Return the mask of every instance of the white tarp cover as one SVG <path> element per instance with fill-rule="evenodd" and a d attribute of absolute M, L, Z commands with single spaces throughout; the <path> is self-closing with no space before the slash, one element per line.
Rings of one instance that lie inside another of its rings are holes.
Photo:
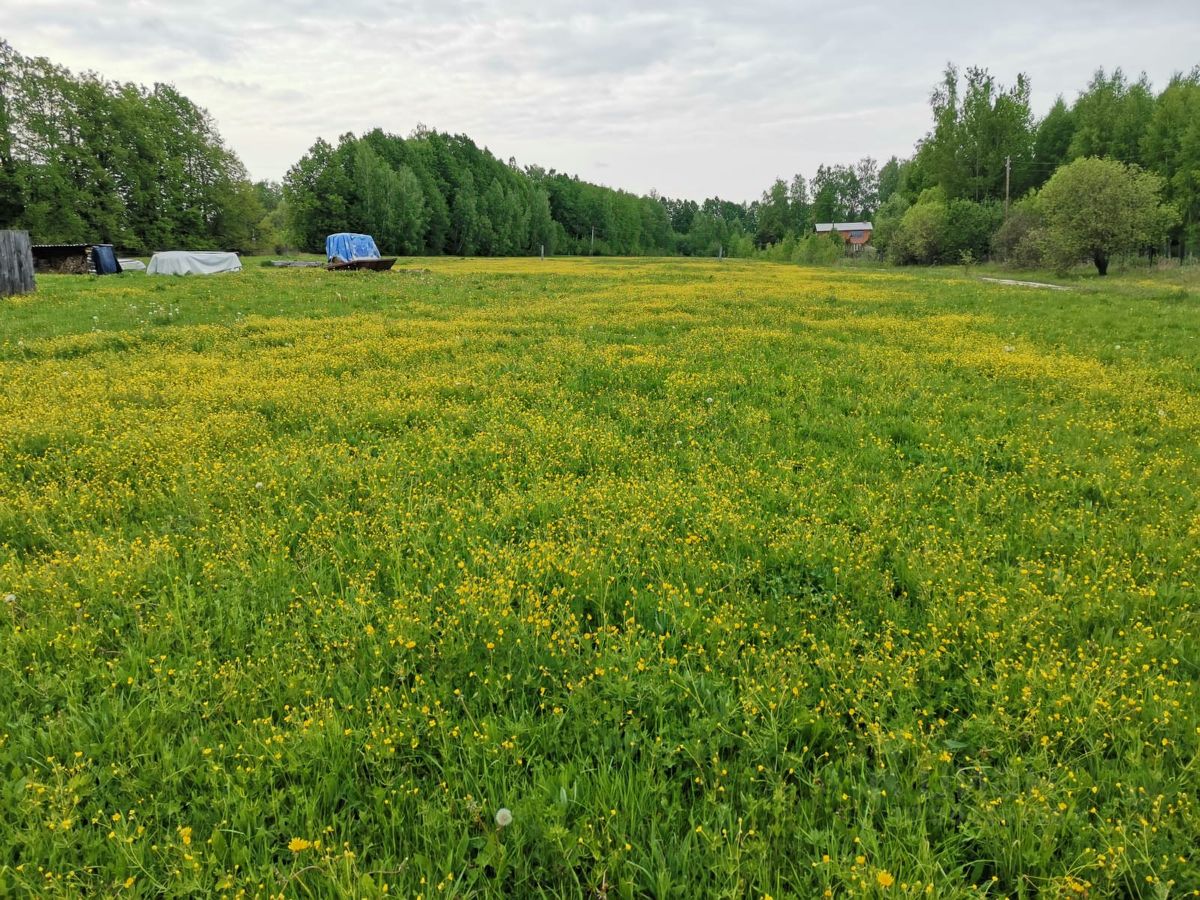
<path fill-rule="evenodd" d="M 123 271 L 146 271 L 146 264 L 136 259 L 125 259 L 123 258 L 118 260 L 119 263 Z"/>
<path fill-rule="evenodd" d="M 229 252 L 172 251 L 154 253 L 147 269 L 147 274 L 182 275 L 189 274 L 206 275 L 240 271 L 242 267 L 237 254 Z"/>

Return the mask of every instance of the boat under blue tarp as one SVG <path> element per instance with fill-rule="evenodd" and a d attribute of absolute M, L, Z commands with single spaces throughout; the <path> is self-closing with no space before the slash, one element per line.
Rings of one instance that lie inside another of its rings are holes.
<path fill-rule="evenodd" d="M 358 260 L 379 259 L 381 255 L 372 236 L 363 234 L 347 233 L 336 233 L 328 236 L 326 240 L 326 254 L 329 262 L 352 262 Z"/>

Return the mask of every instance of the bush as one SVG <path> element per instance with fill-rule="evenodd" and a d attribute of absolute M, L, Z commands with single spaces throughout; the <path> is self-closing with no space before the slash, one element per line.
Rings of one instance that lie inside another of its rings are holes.
<path fill-rule="evenodd" d="M 896 193 L 889 197 L 876 212 L 874 218 L 874 231 L 872 237 L 872 243 L 877 250 L 885 253 L 889 251 L 894 236 L 904 215 L 912 205 L 903 195 Z"/>
<path fill-rule="evenodd" d="M 741 233 L 737 233 L 730 237 L 726 255 L 733 258 L 749 258 L 755 255 L 755 248 L 753 238 L 747 234 Z"/>
<path fill-rule="evenodd" d="M 777 262 L 790 262 L 794 261 L 797 245 L 797 239 L 794 234 L 788 233 L 781 239 L 764 247 L 761 253 L 762 258 Z"/>
<path fill-rule="evenodd" d="M 898 264 L 958 264 L 966 252 L 975 260 L 987 258 L 992 235 L 1002 218 L 1002 211 L 994 204 L 958 199 L 947 202 L 939 189 L 925 191 L 918 202 L 904 213 L 888 242 L 889 257 Z"/>
<path fill-rule="evenodd" d="M 883 254 L 875 247 L 869 244 L 862 247 L 856 252 L 848 253 L 840 260 L 839 264 L 847 266 L 869 266 L 876 265 L 882 262 L 883 258 Z"/>
<path fill-rule="evenodd" d="M 836 233 L 824 234 L 810 233 L 801 238 L 789 232 L 780 240 L 763 248 L 759 254 L 760 258 L 778 262 L 787 262 L 805 265 L 832 265 L 847 257 L 845 241 Z"/>
<path fill-rule="evenodd" d="M 1042 264 L 1041 246 L 1044 239 L 1044 221 L 1038 206 L 1036 195 L 1031 195 L 1012 206 L 1008 217 L 1000 226 L 992 237 L 991 248 L 993 258 L 1006 264 L 1022 268 L 1036 268 Z"/>
<path fill-rule="evenodd" d="M 948 206 L 937 198 L 927 201 L 922 194 L 922 200 L 905 212 L 895 233 L 892 237 L 889 253 L 891 259 L 898 264 L 932 264 L 938 262 L 948 222 Z"/>
<path fill-rule="evenodd" d="M 827 235 L 812 233 L 800 240 L 797 244 L 793 257 L 795 262 L 807 265 L 833 265 L 845 255 L 845 243 L 842 237 L 834 232 Z"/>
<path fill-rule="evenodd" d="M 987 258 L 992 236 L 1001 223 L 1003 216 L 1002 208 L 993 202 L 981 203 L 963 199 L 958 199 L 948 203 L 945 230 L 940 243 L 938 262 L 945 264 L 958 264 L 964 252 L 970 253 L 974 260 L 979 261 Z"/>

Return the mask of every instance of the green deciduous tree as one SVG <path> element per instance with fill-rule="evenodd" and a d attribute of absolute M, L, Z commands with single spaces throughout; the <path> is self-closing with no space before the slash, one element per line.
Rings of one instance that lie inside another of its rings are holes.
<path fill-rule="evenodd" d="M 1075 127 L 1073 114 L 1060 95 L 1047 114 L 1038 124 L 1034 139 L 1032 175 L 1032 187 L 1040 186 L 1053 172 L 1059 166 L 1068 161 Z"/>
<path fill-rule="evenodd" d="M 904 213 L 890 241 L 888 250 L 890 258 L 899 263 L 932 264 L 938 262 L 942 249 L 942 243 L 948 223 L 948 207 L 944 191 L 939 187 L 924 192 L 918 201 Z"/>
<path fill-rule="evenodd" d="M 1200 242 L 1200 66 L 1187 75 L 1177 75 L 1159 97 L 1142 139 L 1141 149 L 1145 165 L 1165 179 L 1165 194 L 1177 207 L 1181 215 L 1180 227 L 1177 232 L 1180 256 Z"/>
<path fill-rule="evenodd" d="M 1085 157 L 1061 167 L 1039 192 L 1039 205 L 1045 224 L 1043 246 L 1047 261 L 1062 271 L 1083 260 L 1093 261 L 1100 275 L 1106 275 L 1112 255 L 1153 247 L 1177 220 L 1177 210 L 1161 201 L 1164 182 L 1161 177 L 1116 160 Z"/>
<path fill-rule="evenodd" d="M 811 182 L 813 222 L 819 223 L 858 220 L 868 211 L 865 207 L 869 204 L 873 206 L 874 199 L 877 195 L 877 176 L 874 172 L 874 161 L 868 158 L 860 162 L 859 166 L 841 165 L 820 165 Z M 864 185 L 860 173 L 874 180 L 872 184 Z"/>
<path fill-rule="evenodd" d="M 27 228 L 41 242 L 105 240 L 132 250 L 240 246 L 262 216 L 260 206 L 252 200 L 244 168 L 234 154 L 225 147 L 210 115 L 167 84 L 151 88 L 108 82 L 91 73 L 79 76 L 45 59 L 24 57 L 0 40 L 0 223 Z"/>
<path fill-rule="evenodd" d="M 1119 67 L 1109 76 L 1101 69 L 1097 71 L 1087 89 L 1080 94 L 1071 110 L 1075 126 L 1068 156 L 1072 159 L 1088 156 L 1113 158 L 1128 163 L 1141 163 L 1141 142 L 1154 111 L 1155 102 L 1151 87 L 1144 74 L 1137 82 L 1130 84 Z"/>
<path fill-rule="evenodd" d="M 374 235 L 383 252 L 408 254 L 421 252 L 424 246 L 424 236 L 426 221 L 426 207 L 420 184 L 414 173 L 405 165 L 393 170 L 366 142 L 358 142 L 355 147 L 355 185 L 360 199 L 359 212 L 362 229 Z"/>
<path fill-rule="evenodd" d="M 893 156 L 880 168 L 878 182 L 878 199 L 880 204 L 884 204 L 895 194 L 902 190 L 903 165 L 897 156 Z"/>
<path fill-rule="evenodd" d="M 287 210 L 287 218 L 291 239 L 302 249 L 312 252 L 323 251 L 326 235 L 347 230 L 350 226 L 350 203 L 353 181 L 347 170 L 351 150 L 344 137 L 341 146 L 337 149 L 323 139 L 318 139 L 306 155 L 290 168 L 284 180 L 283 192 Z"/>
<path fill-rule="evenodd" d="M 874 229 L 871 242 L 878 250 L 890 254 L 892 240 L 898 229 L 901 221 L 911 205 L 905 196 L 898 192 L 893 192 L 875 213 L 873 221 Z"/>
<path fill-rule="evenodd" d="M 787 183 L 782 179 L 777 179 L 763 195 L 757 211 L 757 237 L 760 247 L 780 241 L 787 233 L 794 233 L 793 220 Z"/>
<path fill-rule="evenodd" d="M 12 116 L 9 110 L 9 98 L 16 90 L 15 80 L 16 73 L 8 60 L 14 55 L 10 46 L 0 39 L 0 228 L 17 224 L 21 218 L 25 207 L 23 186 L 13 154 Z"/>
<path fill-rule="evenodd" d="M 1021 73 L 1013 86 L 1004 88 L 985 68 L 967 68 L 961 88 L 958 68 L 949 64 L 941 82 L 930 95 L 935 126 L 922 142 L 919 152 L 923 166 L 949 199 L 968 198 L 977 201 L 1003 198 L 1006 159 L 1011 161 L 1015 191 L 1031 179 L 1030 166 L 1034 145 L 1029 80 Z"/>

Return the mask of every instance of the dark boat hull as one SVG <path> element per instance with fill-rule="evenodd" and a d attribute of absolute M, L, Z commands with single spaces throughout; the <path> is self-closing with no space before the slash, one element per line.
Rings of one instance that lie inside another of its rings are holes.
<path fill-rule="evenodd" d="M 398 258 L 383 258 L 381 259 L 357 259 L 359 260 L 333 262 L 326 265 L 327 270 L 333 271 L 354 270 L 386 271 L 392 269 Z"/>

